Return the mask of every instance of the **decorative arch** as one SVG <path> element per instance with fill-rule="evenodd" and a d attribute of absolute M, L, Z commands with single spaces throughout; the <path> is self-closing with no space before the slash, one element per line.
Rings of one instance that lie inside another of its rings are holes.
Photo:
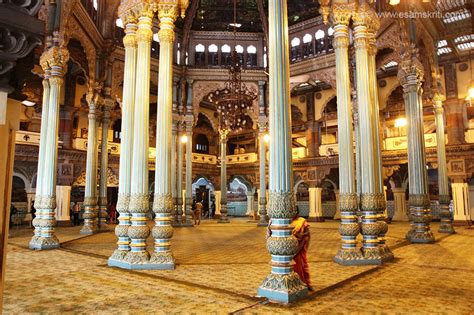
<path fill-rule="evenodd" d="M 254 187 L 249 179 L 244 175 L 234 175 L 232 176 L 231 176 L 227 184 L 229 184 L 236 179 L 243 184 L 246 188 L 248 192 L 254 191 L 255 188 Z"/>
<path fill-rule="evenodd" d="M 24 175 L 18 172 L 14 172 L 13 174 L 13 178 L 14 177 L 20 178 L 23 182 L 26 190 L 30 189 L 32 184 L 30 180 Z"/>
<path fill-rule="evenodd" d="M 327 68 L 313 72 L 309 75 L 311 80 L 316 81 L 316 80 L 323 81 L 327 82 L 333 89 L 336 89 L 336 71 L 335 67 L 329 67 L 331 68 Z"/>
<path fill-rule="evenodd" d="M 321 111 L 320 113 L 321 117 L 322 117 L 325 110 L 329 103 L 330 102 L 337 97 L 335 90 L 334 92 L 327 96 L 323 103 L 323 106 L 321 106 Z"/>
<path fill-rule="evenodd" d="M 64 29 L 64 46 L 67 46 L 71 38 L 73 38 L 79 41 L 84 49 L 86 56 L 88 64 L 89 77 L 89 81 L 95 81 L 96 54 L 97 56 L 96 48 L 91 40 L 82 28 L 74 17 L 68 19 L 69 22 L 66 25 Z"/>

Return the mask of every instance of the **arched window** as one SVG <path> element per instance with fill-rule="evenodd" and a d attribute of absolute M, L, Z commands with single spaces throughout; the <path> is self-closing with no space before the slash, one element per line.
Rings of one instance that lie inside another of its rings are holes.
<path fill-rule="evenodd" d="M 208 46 L 208 64 L 211 65 L 218 65 L 218 49 L 217 45 L 213 44 L 212 44 Z"/>
<path fill-rule="evenodd" d="M 176 58 L 176 59 L 177 62 L 176 62 L 179 66 L 180 62 L 180 43 L 177 43 Z"/>
<path fill-rule="evenodd" d="M 113 125 L 113 142 L 120 143 L 121 141 L 121 119 L 117 119 Z"/>
<path fill-rule="evenodd" d="M 195 139 L 195 144 L 196 142 L 195 149 L 196 153 L 208 154 L 209 152 L 209 141 L 206 135 L 202 134 L 198 134 Z"/>
<path fill-rule="evenodd" d="M 246 62 L 247 66 L 252 67 L 258 66 L 257 65 L 257 50 L 255 46 L 251 45 L 247 47 L 247 60 Z"/>
<path fill-rule="evenodd" d="M 300 39 L 296 37 L 291 40 L 291 61 L 294 62 L 299 59 L 300 59 L 300 46 L 299 48 L 300 43 Z"/>
<path fill-rule="evenodd" d="M 195 65 L 204 65 L 205 63 L 205 46 L 202 44 L 197 44 L 195 47 Z"/>
<path fill-rule="evenodd" d="M 243 46 L 239 45 L 236 45 L 235 48 L 236 51 L 238 56 L 240 65 L 243 65 L 244 63 L 244 53 L 243 55 L 244 50 Z"/>
<path fill-rule="evenodd" d="M 152 57 L 158 58 L 159 56 L 160 45 L 159 44 L 159 38 L 158 33 L 154 33 L 156 34 L 153 34 L 153 40 L 151 44 L 151 53 Z"/>
<path fill-rule="evenodd" d="M 305 34 L 303 38 L 303 57 L 305 58 L 313 55 L 313 45 L 312 41 L 313 39 L 311 34 Z"/>
<path fill-rule="evenodd" d="M 325 47 L 325 32 L 322 30 L 318 30 L 315 34 L 316 54 L 320 54 L 324 52 L 325 52 L 326 48 Z"/>
<path fill-rule="evenodd" d="M 328 33 L 327 40 L 327 46 L 329 51 L 332 51 L 333 49 L 332 40 L 333 42 L 333 35 L 334 31 L 332 27 L 331 26 L 328 30 L 327 35 Z"/>
<path fill-rule="evenodd" d="M 116 26 L 120 28 L 124 28 L 123 21 L 119 18 L 117 18 L 116 21 Z"/>
<path fill-rule="evenodd" d="M 221 47 L 221 64 L 224 65 L 230 65 L 231 63 L 231 47 L 228 45 L 226 44 Z"/>
<path fill-rule="evenodd" d="M 266 68 L 268 63 L 267 50 L 265 46 L 264 48 L 263 63 L 264 68 Z"/>

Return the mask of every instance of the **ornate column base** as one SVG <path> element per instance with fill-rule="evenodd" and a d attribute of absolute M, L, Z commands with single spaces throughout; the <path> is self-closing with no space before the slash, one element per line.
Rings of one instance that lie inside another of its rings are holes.
<path fill-rule="evenodd" d="M 340 248 L 338 252 L 333 259 L 334 261 L 335 262 L 341 265 L 349 266 L 356 265 L 364 265 L 366 264 L 364 258 L 364 257 L 360 249 L 359 249 L 355 247 L 353 248 Z"/>
<path fill-rule="evenodd" d="M 227 216 L 227 204 L 222 204 L 221 202 L 221 215 L 217 222 L 218 223 L 230 223 L 230 221 Z"/>
<path fill-rule="evenodd" d="M 386 240 L 385 236 L 388 230 L 388 224 L 385 220 L 385 214 L 381 213 L 379 217 L 378 225 L 379 224 L 380 225 L 379 230 L 380 228 L 379 241 L 379 246 L 382 256 L 383 263 L 384 262 L 388 262 L 393 260 L 394 256 L 392 252 L 388 246 L 386 244 Z"/>
<path fill-rule="evenodd" d="M 266 207 L 266 198 L 261 198 L 259 201 L 259 221 L 257 224 L 258 227 L 264 227 L 268 226 L 268 219 Z"/>
<path fill-rule="evenodd" d="M 105 200 L 104 199 L 103 201 L 101 196 L 99 211 L 98 215 L 99 215 L 98 219 L 98 223 L 99 231 L 103 232 L 107 232 L 111 230 L 108 224 L 107 223 L 107 215 L 108 217 L 107 210 L 107 197 L 105 197 Z"/>
<path fill-rule="evenodd" d="M 258 289 L 257 295 L 268 298 L 270 301 L 284 303 L 290 303 L 298 300 L 308 295 L 308 291 L 307 286 L 303 283 L 296 272 L 292 272 L 288 274 L 278 274 L 272 273 L 268 275 Z"/>
<path fill-rule="evenodd" d="M 194 227 L 193 220 L 191 205 L 192 203 L 192 198 L 186 197 L 185 204 L 185 214 L 184 221 L 182 221 L 181 226 L 182 227 Z"/>
<path fill-rule="evenodd" d="M 31 240 L 29 244 L 29 248 L 33 250 L 42 250 L 55 249 L 60 248 L 60 243 L 58 239 L 54 234 L 53 236 L 49 237 L 38 236 L 34 236 Z"/>
<path fill-rule="evenodd" d="M 339 197 L 339 203 L 341 222 L 339 228 L 339 232 L 341 236 L 341 247 L 333 259 L 337 263 L 343 265 L 359 265 L 364 264 L 364 257 L 360 249 L 357 248 L 357 237 L 361 230 L 356 213 L 358 208 L 358 196 L 354 193 L 341 193 Z"/>
<path fill-rule="evenodd" d="M 90 197 L 86 197 L 84 201 L 84 205 L 85 211 L 83 216 L 84 218 L 84 225 L 80 231 L 80 234 L 87 235 L 89 235 L 94 234 L 98 232 L 98 213 L 97 202 L 96 198 Z"/>
<path fill-rule="evenodd" d="M 117 262 L 123 262 L 126 256 L 129 252 L 124 250 L 116 249 L 113 254 L 109 257 L 108 261 L 108 265 L 110 266 L 114 266 L 114 263 Z"/>
<path fill-rule="evenodd" d="M 380 245 L 380 240 L 379 238 L 383 230 L 383 226 L 379 220 L 379 213 L 385 209 L 386 202 L 385 201 L 385 197 L 383 193 L 366 193 L 361 195 L 360 199 L 361 207 L 361 233 L 363 236 L 363 246 L 362 251 L 364 259 L 364 264 L 371 265 L 379 265 L 383 263 L 384 259 L 384 255 Z"/>
<path fill-rule="evenodd" d="M 441 233 L 450 234 L 454 234 L 455 232 L 453 225 L 452 219 L 452 215 L 449 209 L 449 206 L 450 200 L 449 196 L 439 196 L 440 219 L 440 223 L 438 232 Z"/>
<path fill-rule="evenodd" d="M 426 195 L 410 195 L 409 201 L 410 203 L 410 208 L 409 217 L 411 224 L 411 230 L 407 233 L 406 238 L 408 240 L 412 243 L 434 243 L 435 239 L 433 234 L 430 228 L 430 223 L 432 218 L 431 213 L 429 197 Z"/>
<path fill-rule="evenodd" d="M 163 252 L 155 252 L 151 255 L 149 263 L 150 269 L 155 270 L 174 270 L 175 268 L 175 259 L 170 249 L 169 251 Z"/>
<path fill-rule="evenodd" d="M 130 240 L 128 237 L 128 229 L 130 225 L 129 221 L 130 219 L 130 214 L 122 211 L 122 220 L 128 222 L 128 224 L 123 224 L 123 222 L 115 227 L 115 234 L 118 239 L 117 243 L 118 247 L 114 252 L 108 259 L 108 265 L 112 267 L 115 262 L 122 262 L 130 251 Z"/>

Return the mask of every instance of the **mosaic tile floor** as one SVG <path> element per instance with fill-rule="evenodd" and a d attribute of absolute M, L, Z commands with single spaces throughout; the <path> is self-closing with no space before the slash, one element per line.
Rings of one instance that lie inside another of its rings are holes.
<path fill-rule="evenodd" d="M 457 234 L 450 236 L 435 233 L 438 243 L 430 245 L 410 245 L 403 239 L 409 225 L 405 223 L 392 223 L 387 237 L 397 260 L 382 267 L 371 266 L 343 267 L 332 262 L 332 257 L 339 247 L 338 222 L 311 223 L 312 242 L 309 250 L 311 273 L 316 292 L 307 299 L 290 306 L 269 304 L 266 300 L 255 297 L 256 290 L 270 269 L 268 264 L 270 257 L 265 248 L 265 230 L 243 220 L 235 220 L 229 224 L 222 225 L 206 221 L 200 227 L 175 229 L 172 246 L 178 265 L 175 271 L 130 271 L 107 267 L 106 260 L 115 248 L 115 235 L 111 232 L 85 237 L 78 234 L 79 227 L 57 228 L 57 234 L 63 245 L 59 250 L 34 252 L 26 249 L 32 230 L 24 228 L 11 231 L 5 286 L 4 314 L 57 313 L 120 314 L 224 314 L 228 313 L 275 314 L 393 313 L 398 314 L 474 314 L 474 230 L 458 227 Z M 433 223 L 433 230 L 437 231 L 437 224 Z"/>

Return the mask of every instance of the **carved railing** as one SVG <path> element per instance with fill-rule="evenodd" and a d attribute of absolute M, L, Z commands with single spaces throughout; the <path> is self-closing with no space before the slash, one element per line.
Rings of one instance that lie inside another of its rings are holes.
<path fill-rule="evenodd" d="M 390 138 L 386 138 L 384 141 L 384 149 L 387 150 L 403 150 L 407 149 L 408 145 L 408 142 L 407 137 L 394 137 Z M 425 134 L 425 147 L 436 147 L 437 143 L 436 136 L 436 134 Z"/>
<path fill-rule="evenodd" d="M 205 164 L 216 165 L 217 163 L 217 157 L 213 155 L 204 154 L 198 153 L 193 153 L 192 156 L 192 162 L 195 163 Z"/>
<path fill-rule="evenodd" d="M 229 164 L 234 164 L 249 163 L 253 163 L 257 161 L 258 161 L 258 157 L 257 153 L 251 152 L 252 153 L 248 153 L 233 155 L 228 155 L 226 158 L 226 163 Z"/>

